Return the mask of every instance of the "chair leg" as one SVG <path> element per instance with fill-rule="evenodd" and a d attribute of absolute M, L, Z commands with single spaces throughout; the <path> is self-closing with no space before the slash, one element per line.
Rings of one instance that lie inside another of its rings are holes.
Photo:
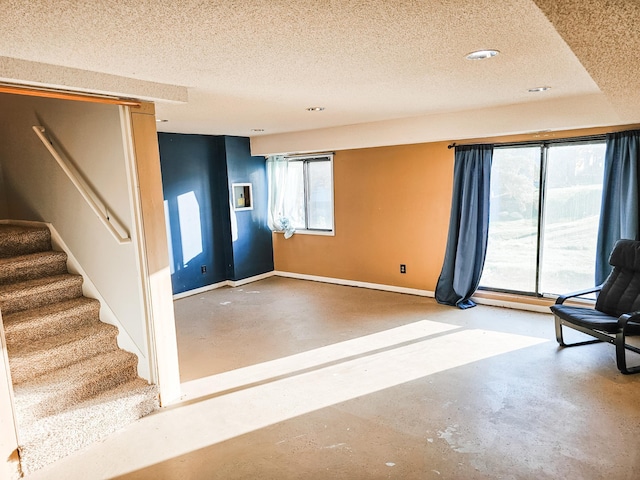
<path fill-rule="evenodd" d="M 627 349 L 625 344 L 626 338 L 624 331 L 621 331 L 617 333 L 615 340 L 616 354 L 616 360 L 617 366 L 621 373 L 626 374 L 626 375 L 631 374 L 640 373 L 640 365 L 629 367 L 627 366 L 626 355 L 626 351 Z"/>
<path fill-rule="evenodd" d="M 559 317 L 555 315 L 554 314 L 555 324 L 555 329 L 556 337 L 557 341 L 560 346 L 565 347 L 567 346 L 564 342 L 563 336 L 562 325 Z"/>
<path fill-rule="evenodd" d="M 554 315 L 555 321 L 555 327 L 556 337 L 558 344 L 562 347 L 571 347 L 591 344 L 598 343 L 605 341 L 597 338 L 593 340 L 583 341 L 569 344 L 565 343 L 563 336 L 562 321 L 557 315 Z M 576 325 L 575 329 L 589 335 L 589 333 L 581 330 Z"/>

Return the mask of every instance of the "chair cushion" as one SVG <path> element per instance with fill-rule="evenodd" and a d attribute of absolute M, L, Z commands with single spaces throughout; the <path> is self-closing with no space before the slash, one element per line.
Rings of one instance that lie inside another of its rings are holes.
<path fill-rule="evenodd" d="M 609 333 L 617 333 L 617 328 L 618 318 L 590 308 L 561 305 L 552 305 L 551 309 L 553 313 L 562 319 L 574 324 L 591 329 Z M 634 335 L 640 334 L 640 324 L 635 322 L 628 323 L 627 334 Z"/>

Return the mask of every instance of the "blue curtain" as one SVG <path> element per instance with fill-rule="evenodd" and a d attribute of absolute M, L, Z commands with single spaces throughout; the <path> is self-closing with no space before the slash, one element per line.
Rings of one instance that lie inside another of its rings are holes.
<path fill-rule="evenodd" d="M 473 145 L 456 147 L 455 155 L 453 195 L 448 236 L 443 267 L 436 287 L 435 296 L 438 303 L 467 308 L 476 306 L 470 298 L 477 288 L 485 261 L 488 233 L 489 215 L 490 179 L 493 145 Z"/>
<path fill-rule="evenodd" d="M 631 131 L 608 134 L 606 138 L 606 145 L 602 200 L 596 254 L 595 283 L 599 285 L 604 282 L 611 270 L 608 260 L 610 254 L 616 241 L 620 239 L 638 239 L 639 228 L 639 205 L 638 180 L 640 155 L 640 130 Z"/>

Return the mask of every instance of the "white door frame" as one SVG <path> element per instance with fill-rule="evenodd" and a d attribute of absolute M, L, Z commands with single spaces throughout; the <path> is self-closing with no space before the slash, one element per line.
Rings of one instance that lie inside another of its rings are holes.
<path fill-rule="evenodd" d="M 164 203 L 154 105 L 146 102 L 140 109 L 120 105 L 122 129 L 129 174 L 135 232 L 132 236 L 136 247 L 145 313 L 149 364 L 152 382 L 157 383 L 160 395 L 161 405 L 165 406 L 180 400 L 181 393 L 175 322 L 167 240 L 164 212 Z"/>

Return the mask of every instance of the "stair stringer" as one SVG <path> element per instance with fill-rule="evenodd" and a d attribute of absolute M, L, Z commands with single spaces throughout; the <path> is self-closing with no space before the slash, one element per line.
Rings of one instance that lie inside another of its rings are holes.
<path fill-rule="evenodd" d="M 55 250 L 64 251 L 67 255 L 67 266 L 70 273 L 81 275 L 84 280 L 82 286 L 84 296 L 96 299 L 100 302 L 100 321 L 115 326 L 118 330 L 117 342 L 119 348 L 129 352 L 135 354 L 138 359 L 137 367 L 138 371 L 138 376 L 151 383 L 150 363 L 147 354 L 140 350 L 118 318 L 89 277 L 55 228 L 51 223 L 34 221 L 12 220 L 0 220 L 0 224 L 11 224 L 27 226 L 45 226 L 51 231 L 51 239 L 52 245 Z"/>

